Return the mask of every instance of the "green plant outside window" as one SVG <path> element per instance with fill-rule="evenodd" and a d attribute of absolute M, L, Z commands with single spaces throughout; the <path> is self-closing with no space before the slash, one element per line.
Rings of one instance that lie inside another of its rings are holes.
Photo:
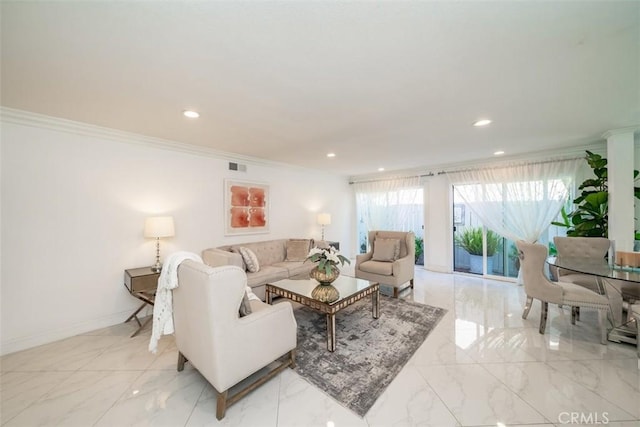
<path fill-rule="evenodd" d="M 471 255 L 483 255 L 483 231 L 482 227 L 475 227 L 473 228 L 467 228 L 463 230 L 455 236 L 455 242 Z M 487 230 L 486 235 L 487 256 L 490 257 L 496 253 L 499 247 L 501 238 L 498 234 L 490 230 Z"/>

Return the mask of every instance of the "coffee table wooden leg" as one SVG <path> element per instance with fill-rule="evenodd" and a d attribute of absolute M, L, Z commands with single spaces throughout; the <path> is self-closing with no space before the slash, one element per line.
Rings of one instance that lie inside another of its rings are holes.
<path fill-rule="evenodd" d="M 377 292 L 372 293 L 372 315 L 374 319 L 378 319 L 379 317 L 379 310 L 380 304 L 379 291 L 375 291 Z"/>
<path fill-rule="evenodd" d="M 335 314 L 326 314 L 327 332 L 327 347 L 328 351 L 333 352 L 335 351 L 336 343 L 335 319 Z"/>

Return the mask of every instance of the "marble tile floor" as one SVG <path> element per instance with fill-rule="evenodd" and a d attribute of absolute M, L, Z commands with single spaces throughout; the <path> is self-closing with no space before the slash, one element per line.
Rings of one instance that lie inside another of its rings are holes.
<path fill-rule="evenodd" d="M 156 356 L 147 351 L 149 330 L 129 339 L 135 324 L 122 324 L 2 357 L 0 381 L 0 418 L 2 426 L 262 426 L 308 426 L 329 427 L 352 426 L 519 426 L 605 425 L 620 427 L 640 427 L 640 375 L 635 348 L 626 344 L 599 345 L 596 311 L 582 310 L 582 320 L 575 326 L 570 325 L 570 312 L 551 305 L 547 333 L 543 336 L 538 333 L 539 303 L 535 304 L 527 320 L 521 319 L 524 298 L 523 288 L 511 283 L 466 276 L 434 273 L 418 268 L 416 272 L 415 289 L 403 293 L 401 297 L 446 308 L 449 312 L 382 395 L 364 418 L 358 417 L 291 370 L 287 370 L 228 409 L 226 417 L 220 422 L 215 419 L 215 396 L 212 387 L 188 364 L 182 373 L 175 370 L 177 351 L 172 337 L 163 337 Z"/>

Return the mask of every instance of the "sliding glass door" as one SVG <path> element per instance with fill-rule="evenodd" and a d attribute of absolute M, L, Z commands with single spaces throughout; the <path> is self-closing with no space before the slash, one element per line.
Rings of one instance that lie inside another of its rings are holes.
<path fill-rule="evenodd" d="M 456 192 L 454 190 L 453 222 L 454 226 L 453 233 L 454 248 L 453 261 L 454 271 L 483 275 L 493 275 L 511 277 L 516 277 L 518 273 L 513 251 L 514 244 L 497 233 L 485 227 L 477 216 L 468 207 L 463 200 L 456 196 Z"/>
<path fill-rule="evenodd" d="M 484 197 L 481 202 L 482 208 L 489 218 L 503 218 L 507 221 L 514 213 L 513 205 L 517 203 L 520 212 L 525 211 L 535 213 L 539 206 L 561 197 L 558 188 L 566 191 L 561 180 L 510 182 L 502 184 L 468 184 L 453 186 L 453 209 L 454 271 L 513 278 L 517 278 L 520 266 L 517 248 L 514 241 L 505 238 L 486 226 L 482 221 L 470 208 L 468 202 L 476 203 L 475 208 L 479 207 L 479 195 L 491 194 L 491 197 Z M 551 243 L 553 236 L 565 234 L 549 221 L 547 227 L 538 238 L 537 242 L 549 247 L 549 253 L 553 254 L 555 249 Z M 513 187 L 526 187 L 529 191 L 515 192 Z M 464 193 L 464 200 L 460 193 Z"/>

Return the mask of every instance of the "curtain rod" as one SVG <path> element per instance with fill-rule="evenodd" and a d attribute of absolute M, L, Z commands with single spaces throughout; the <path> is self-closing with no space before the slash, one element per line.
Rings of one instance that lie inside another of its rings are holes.
<path fill-rule="evenodd" d="M 408 175 L 395 177 L 391 177 L 374 179 L 358 181 L 350 181 L 349 184 L 362 183 L 380 182 L 387 181 L 395 179 L 404 179 L 416 177 L 420 178 L 425 177 L 435 176 L 436 175 L 432 172 L 427 173 L 429 174 L 412 175 Z"/>
<path fill-rule="evenodd" d="M 402 179 L 416 177 L 420 178 L 446 174 L 451 173 L 451 174 L 455 173 L 473 171 L 485 169 L 497 169 L 510 167 L 516 165 L 531 165 L 551 163 L 572 160 L 581 160 L 585 157 L 571 157 L 571 158 L 547 160 L 543 161 L 517 163 L 517 162 L 506 165 L 495 166 L 491 167 L 483 167 L 464 169 L 450 170 L 448 171 L 442 170 L 436 173 L 431 172 L 424 174 L 382 178 L 358 181 L 350 181 L 349 184 L 378 182 L 387 181 L 394 179 Z"/>
<path fill-rule="evenodd" d="M 476 171 L 486 169 L 501 169 L 508 168 L 513 166 L 526 165 L 524 166 L 542 164 L 553 163 L 572 160 L 584 160 L 584 157 L 571 157 L 573 158 L 557 159 L 549 160 L 532 162 L 516 163 L 505 165 L 498 165 L 491 167 L 483 167 L 463 169 L 444 171 L 444 170 L 437 173 L 437 175 L 458 173 L 463 172 Z"/>

